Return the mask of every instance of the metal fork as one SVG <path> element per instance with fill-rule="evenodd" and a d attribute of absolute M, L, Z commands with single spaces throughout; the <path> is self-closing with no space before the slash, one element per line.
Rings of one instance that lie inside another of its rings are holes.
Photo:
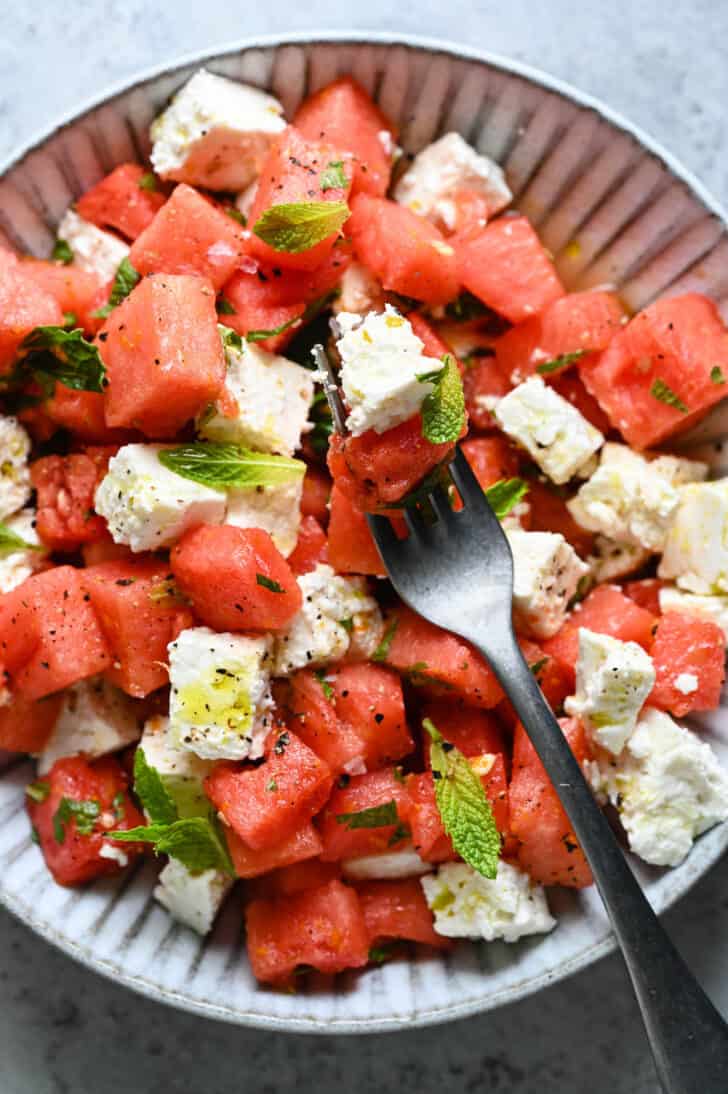
<path fill-rule="evenodd" d="M 525 728 L 553 784 L 588 861 L 621 950 L 639 1004 L 661 1084 L 666 1094 L 718 1094 L 728 1091 L 728 1027 L 688 969 L 659 922 L 635 878 L 602 811 L 597 804 L 579 766 L 518 645 L 512 625 L 513 560 L 509 543 L 464 455 L 459 447 L 449 469 L 464 507 L 454 512 L 444 486 L 436 486 L 427 494 L 434 522 L 412 507 L 403 508 L 409 535 L 399 540 L 387 518 L 368 513 L 367 520 L 390 579 L 401 599 L 427 620 L 466 639 L 485 657 Z M 334 371 L 321 345 L 312 350 L 337 432 L 345 433 L 345 412 Z"/>

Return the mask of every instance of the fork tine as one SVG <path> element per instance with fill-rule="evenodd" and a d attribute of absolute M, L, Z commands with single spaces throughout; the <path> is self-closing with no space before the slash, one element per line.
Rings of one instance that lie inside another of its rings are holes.
<path fill-rule="evenodd" d="M 410 536 L 421 538 L 426 530 L 426 524 L 419 510 L 411 506 L 405 506 L 402 512 L 402 514 L 407 525 Z"/>
<path fill-rule="evenodd" d="M 369 527 L 385 566 L 389 566 L 388 558 L 390 558 L 398 543 L 398 539 L 389 519 L 383 516 L 367 513 L 366 518 Z"/>
<path fill-rule="evenodd" d="M 335 430 L 341 435 L 345 435 L 346 431 L 345 421 L 346 413 L 338 386 L 338 380 L 324 347 L 320 344 L 316 344 L 312 349 L 312 355 L 316 364 L 320 380 L 330 409 Z"/>
<path fill-rule="evenodd" d="M 442 485 L 438 485 L 429 493 L 429 498 L 433 508 L 440 522 L 445 523 L 451 520 L 453 516 L 453 512 L 448 495 Z"/>

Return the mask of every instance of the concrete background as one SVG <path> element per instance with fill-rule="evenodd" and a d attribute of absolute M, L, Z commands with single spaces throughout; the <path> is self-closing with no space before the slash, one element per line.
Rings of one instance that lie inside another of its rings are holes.
<path fill-rule="evenodd" d="M 530 1000 L 479 1019 L 404 1034 L 341 1039 L 290 1037 L 225 1026 L 155 1005 L 74 965 L 0 910 L 0 1094 L 226 1094 L 243 1089 L 268 1094 L 291 1090 L 361 1094 L 389 1090 L 433 1094 L 479 1091 L 498 1094 L 655 1094 L 659 1091 L 620 960 L 613 957 Z M 184 0 L 164 4 L 133 0 L 38 0 L 34 4 L 0 1 L 0 156 L 103 87 L 158 62 L 247 35 L 326 27 L 389 30 L 439 36 L 526 60 L 596 95 L 640 124 L 681 157 L 724 202 L 728 202 L 726 83 L 724 44 L 728 30 L 728 5 L 714 0 L 675 0 L 671 3 L 584 0 L 418 3 L 400 0 L 394 20 L 390 1 L 369 0 L 363 9 L 311 0 L 305 5 L 276 0 L 258 6 L 235 0 L 213 5 Z M 723 861 L 665 918 L 668 928 L 716 1001 L 728 1013 L 728 941 L 722 931 L 728 899 L 728 861 Z"/>

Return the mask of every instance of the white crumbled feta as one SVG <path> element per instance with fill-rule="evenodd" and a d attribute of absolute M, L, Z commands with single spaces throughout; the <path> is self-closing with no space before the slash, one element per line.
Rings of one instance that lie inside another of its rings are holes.
<path fill-rule="evenodd" d="M 465 863 L 447 863 L 440 865 L 435 874 L 423 877 L 420 881 L 429 907 L 434 914 L 434 930 L 445 937 L 462 937 L 492 941 L 496 939 L 513 942 L 524 936 L 552 931 L 556 921 L 550 914 L 543 888 L 532 884 L 527 874 L 501 859 L 495 879 L 487 879 Z"/>
<path fill-rule="evenodd" d="M 189 749 L 204 760 L 255 758 L 262 756 L 265 739 L 270 729 L 273 703 L 270 691 L 271 640 L 268 636 L 256 638 L 230 633 L 217 633 L 205 627 L 184 629 L 168 647 L 171 685 L 169 715 L 171 740 L 177 747 Z"/>
<path fill-rule="evenodd" d="M 682 482 L 704 480 L 708 465 L 671 457 L 660 457 L 651 462 L 621 443 L 607 443 L 602 447 L 599 467 L 567 505 L 573 517 L 581 527 L 593 532 L 601 533 L 611 539 L 653 552 L 662 551 L 669 525 L 680 501 L 678 486 Z"/>
<path fill-rule="evenodd" d="M 433 389 L 434 384 L 416 379 L 437 370 L 437 362 L 422 355 L 423 343 L 414 333 L 410 323 L 388 304 L 383 313 L 371 312 L 364 317 L 344 311 L 337 316 L 337 323 L 341 333 L 336 345 L 342 361 L 340 380 L 348 410 L 346 425 L 352 435 L 357 436 L 371 429 L 380 434 L 407 420 L 420 411 L 423 400 Z"/>
<path fill-rule="evenodd" d="M 64 215 L 56 230 L 58 238 L 65 241 L 73 253 L 74 265 L 87 272 L 96 274 L 105 282 L 112 281 L 121 262 L 129 255 L 130 247 L 118 237 L 111 232 L 103 230 L 83 218 L 71 208 Z"/>
<path fill-rule="evenodd" d="M 80 681 L 65 691 L 62 705 L 51 735 L 38 759 L 38 770 L 41 775 L 47 773 L 56 761 L 63 757 L 83 754 L 95 758 L 117 751 L 138 740 L 142 731 L 139 704 L 101 676 Z"/>
<path fill-rule="evenodd" d="M 176 743 L 170 730 L 169 717 L 157 715 L 147 720 L 139 745 L 148 764 L 156 769 L 177 807 L 180 817 L 206 815 L 210 809 L 210 803 L 204 792 L 203 781 L 213 768 L 213 761 L 202 759 L 194 753 Z"/>
<path fill-rule="evenodd" d="M 3 522 L 8 530 L 22 539 L 27 546 L 18 548 L 6 547 L 0 548 L 0 593 L 6 593 L 17 587 L 43 565 L 47 557 L 47 550 L 40 542 L 36 528 L 36 511 L 32 508 L 26 508 L 9 517 Z"/>
<path fill-rule="evenodd" d="M 457 133 L 451 131 L 418 153 L 410 166 L 398 181 L 394 190 L 394 199 L 416 213 L 430 218 L 451 230 L 455 229 L 456 213 L 455 197 L 459 191 L 465 190 L 478 193 L 487 199 L 490 217 L 494 215 L 511 203 L 512 195 L 502 169 L 490 158 L 477 152 Z"/>
<path fill-rule="evenodd" d="M 728 478 L 712 482 L 688 484 L 680 488 L 680 501 L 667 534 L 662 558 L 658 570 L 659 578 L 675 579 L 680 589 L 699 594 L 715 594 L 728 593 Z"/>
<path fill-rule="evenodd" d="M 696 837 L 716 824 L 728 819 L 728 774 L 721 767 L 712 749 L 695 734 L 677 723 L 667 714 L 652 708 L 646 708 L 619 759 L 599 763 L 601 787 L 618 810 L 632 850 L 648 863 L 658 866 L 676 866 L 686 857 Z"/>
<path fill-rule="evenodd" d="M 302 607 L 284 632 L 275 637 L 275 675 L 286 675 L 301 667 L 321 665 L 340 660 L 349 652 L 352 639 L 357 641 L 363 656 L 370 656 L 381 637 L 382 626 L 381 613 L 376 600 L 368 595 L 365 578 L 338 576 L 329 565 L 319 563 L 315 569 L 296 578 L 303 596 Z"/>
<path fill-rule="evenodd" d="M 202 935 L 207 934 L 211 929 L 215 918 L 233 882 L 225 873 L 211 869 L 194 875 L 178 860 L 170 859 L 160 874 L 153 894 L 156 900 L 165 907 L 174 918 Z"/>
<path fill-rule="evenodd" d="M 556 633 L 564 623 L 569 603 L 576 592 L 580 580 L 589 573 L 589 568 L 560 533 L 523 531 L 509 528 L 507 534 L 514 561 L 514 582 L 513 605 L 514 619 L 518 629 L 534 637 L 547 638 Z"/>
<path fill-rule="evenodd" d="M 31 447 L 30 439 L 25 429 L 14 417 L 0 415 L 0 520 L 4 521 L 7 517 L 23 507 L 31 495 L 30 471 L 28 463 Z"/>
<path fill-rule="evenodd" d="M 211 73 L 201 69 L 178 91 L 165 111 L 151 123 L 152 142 L 151 161 L 156 172 L 162 177 L 216 190 L 239 191 L 249 185 L 258 175 L 275 136 L 286 128 L 282 106 L 278 100 L 256 88 Z"/>
<path fill-rule="evenodd" d="M 122 848 L 108 841 L 104 841 L 99 851 L 100 857 L 114 862 L 124 869 L 128 864 L 129 860 L 128 855 Z"/>
<path fill-rule="evenodd" d="M 337 316 L 342 313 L 351 313 L 362 316 L 371 311 L 377 312 L 383 310 L 384 298 L 382 286 L 373 274 L 363 264 L 356 262 L 352 262 L 343 273 L 340 284 L 340 292 L 333 302 L 332 309 Z"/>
<path fill-rule="evenodd" d="M 124 446 L 110 460 L 107 473 L 97 488 L 95 496 L 95 510 L 105 518 L 114 542 L 128 545 L 133 552 L 153 550 L 172 544 L 190 527 L 201 523 L 218 524 L 225 520 L 226 498 L 224 493 L 182 477 L 164 467 L 158 459 L 159 452 L 172 446 L 153 444 L 130 444 Z"/>
<path fill-rule="evenodd" d="M 693 693 L 698 690 L 699 683 L 696 675 L 692 673 L 681 673 L 674 679 L 674 687 L 684 695 L 688 695 Z"/>
<path fill-rule="evenodd" d="M 661 614 L 671 611 L 696 618 L 713 622 L 723 630 L 727 643 L 728 641 L 728 596 L 708 595 L 701 595 L 685 592 L 672 586 L 664 586 L 659 591 L 659 602 Z"/>
<path fill-rule="evenodd" d="M 497 403 L 494 413 L 496 419 L 503 431 L 524 447 L 545 474 L 557 484 L 567 483 L 603 444 L 604 437 L 573 405 L 544 383 L 540 377 L 533 377 L 512 390 Z"/>
<path fill-rule="evenodd" d="M 350 858 L 342 862 L 342 870 L 345 877 L 355 880 L 387 880 L 417 876 L 433 871 L 432 863 L 425 862 L 411 847 L 397 851 Z"/>
<path fill-rule="evenodd" d="M 239 348 L 228 339 L 223 339 L 227 366 L 224 387 L 216 402 L 197 418 L 197 431 L 206 440 L 234 443 L 263 452 L 291 456 L 300 445 L 314 391 L 313 375 L 311 371 L 281 356 L 268 352 L 257 345 L 242 339 Z"/>
<path fill-rule="evenodd" d="M 296 546 L 301 518 L 301 504 L 304 476 L 302 475 L 293 480 L 269 486 L 229 489 L 227 495 L 227 512 L 224 523 L 243 528 L 259 528 L 268 532 L 277 548 L 284 557 L 288 557 Z"/>
<path fill-rule="evenodd" d="M 645 549 L 629 543 L 619 542 L 602 535 L 596 535 L 594 543 L 594 552 L 587 560 L 591 568 L 593 577 L 597 583 L 613 582 L 634 573 L 645 565 L 651 557 L 651 552 Z"/>
<path fill-rule="evenodd" d="M 655 669 L 651 658 L 636 642 L 625 641 L 581 627 L 578 632 L 579 648 L 576 670 L 576 694 L 565 701 L 565 710 L 570 715 L 579 717 L 592 738 L 599 746 L 615 755 L 619 755 L 636 725 L 639 714 L 655 683 Z"/>

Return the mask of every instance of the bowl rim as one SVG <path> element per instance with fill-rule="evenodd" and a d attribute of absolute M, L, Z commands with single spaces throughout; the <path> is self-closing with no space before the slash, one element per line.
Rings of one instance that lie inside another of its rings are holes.
<path fill-rule="evenodd" d="M 117 81 L 61 114 L 54 122 L 42 128 L 0 160 L 0 183 L 23 160 L 68 126 L 75 125 L 93 111 L 151 81 L 170 76 L 190 66 L 212 64 L 247 50 L 323 44 L 400 46 L 416 52 L 423 51 L 488 65 L 507 75 L 515 75 L 591 111 L 628 136 L 665 165 L 728 230 L 728 211 L 699 178 L 665 147 L 642 128 L 594 96 L 537 67 L 496 52 L 475 48 L 447 39 L 409 33 L 337 28 L 250 36 L 184 54 Z M 520 1000 L 572 975 L 617 950 L 613 933 L 585 948 L 554 970 L 546 971 L 490 995 L 460 1003 L 420 1010 L 413 1016 L 357 1019 L 280 1018 L 190 998 L 174 989 L 166 989 L 143 976 L 126 974 L 111 961 L 99 958 L 49 924 L 40 924 L 29 919 L 22 901 L 5 891 L 0 880 L 0 903 L 31 930 L 86 967 L 155 1001 L 166 1003 L 187 1012 L 251 1028 L 302 1034 L 373 1034 L 417 1028 L 468 1018 Z M 661 913 L 674 906 L 721 857 L 728 846 L 728 821 L 698 839 L 703 850 L 701 865 L 693 870 L 686 870 L 679 885 L 666 893 L 659 909 Z"/>

